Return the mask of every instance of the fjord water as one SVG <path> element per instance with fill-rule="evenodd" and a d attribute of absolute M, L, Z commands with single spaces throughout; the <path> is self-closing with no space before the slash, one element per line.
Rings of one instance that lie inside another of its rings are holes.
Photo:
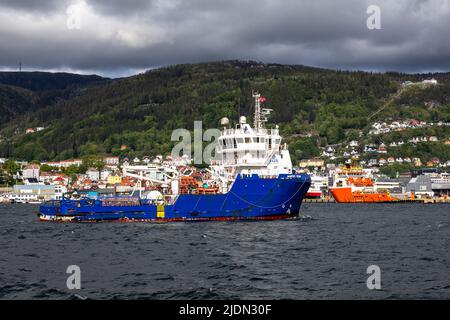
<path fill-rule="evenodd" d="M 294 220 L 251 222 L 209 222 L 153 224 L 149 223 L 108 223 L 74 224 L 39 222 L 36 216 L 38 205 L 0 205 L 0 299 L 62 299 L 81 298 L 104 299 L 134 299 L 138 298 L 161 299 L 378 299 L 386 298 L 450 299 L 450 205 L 398 204 L 315 204 L 305 203 L 301 210 L 305 218 Z M 81 269 L 81 290 L 69 290 L 66 286 L 68 265 L 78 265 Z M 369 290 L 366 285 L 368 265 L 378 265 L 381 270 L 381 290 Z"/>

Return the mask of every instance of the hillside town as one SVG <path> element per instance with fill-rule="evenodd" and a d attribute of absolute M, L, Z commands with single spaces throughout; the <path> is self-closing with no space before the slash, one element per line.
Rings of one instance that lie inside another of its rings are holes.
<path fill-rule="evenodd" d="M 85 162 L 81 159 L 72 159 L 55 162 L 29 163 L 25 161 L 16 161 L 0 158 L 0 165 L 10 163 L 16 169 L 12 176 L 15 183 L 11 186 L 0 187 L 0 202 L 27 203 L 39 203 L 49 200 L 60 200 L 68 192 L 78 191 L 88 193 L 116 193 L 132 194 L 137 191 L 147 191 L 155 189 L 148 180 L 143 186 L 140 180 L 127 171 L 136 169 L 151 175 L 162 168 L 174 167 L 179 169 L 189 167 L 192 161 L 189 157 L 185 156 L 175 159 L 170 156 L 165 157 L 159 155 L 152 159 L 148 157 L 128 159 L 128 158 L 121 159 L 115 156 L 109 156 L 96 159 L 94 163 L 90 160 L 88 166 L 83 169 Z"/>
<path fill-rule="evenodd" d="M 187 155 L 177 158 L 159 155 L 153 158 L 147 157 L 130 159 L 113 156 L 107 156 L 88 163 L 81 159 L 72 159 L 53 162 L 31 163 L 23 161 L 14 161 L 3 158 L 0 159 L 0 165 L 5 168 L 7 164 L 15 169 L 13 176 L 14 183 L 0 188 L 0 202 L 9 203 L 40 203 L 50 200 L 61 200 L 65 193 L 72 192 L 93 196 L 116 193 L 129 194 L 150 192 L 161 187 L 153 185 L 151 181 L 163 173 L 164 169 L 171 168 L 181 173 L 195 171 L 191 158 Z M 327 158 L 332 151 L 328 149 L 324 151 L 324 157 L 301 160 L 295 167 L 295 172 L 305 172 L 311 175 L 312 181 L 309 197 L 326 201 L 334 201 L 329 189 L 338 184 L 340 177 L 363 177 L 374 181 L 374 191 L 387 192 L 401 199 L 423 199 L 440 201 L 447 201 L 450 193 L 450 174 L 443 165 L 449 167 L 450 161 L 443 163 L 436 161 L 422 163 L 421 159 L 414 157 L 407 157 L 403 159 L 385 158 L 373 158 L 367 163 L 363 161 L 357 162 L 358 155 L 354 152 L 362 147 L 356 141 L 352 141 L 348 146 L 344 147 L 348 152 L 349 157 L 345 162 L 336 164 L 329 162 Z M 392 178 L 382 173 L 379 168 L 400 162 L 411 163 L 415 169 Z M 385 146 L 364 146 L 362 152 L 377 154 L 383 154 Z M 7 174 L 4 170 L 3 175 Z"/>
<path fill-rule="evenodd" d="M 389 142 L 383 142 L 383 135 L 393 132 L 401 132 L 406 130 L 422 128 L 440 128 L 450 126 L 450 123 L 441 122 L 433 123 L 411 119 L 412 120 L 394 121 L 390 123 L 382 122 L 376 122 L 371 125 L 371 129 L 368 133 L 369 138 L 376 137 L 373 143 L 362 143 L 368 139 L 360 131 L 361 140 L 351 140 L 350 142 L 331 145 L 322 148 L 321 158 L 333 163 L 350 163 L 352 159 L 358 159 L 361 166 L 374 167 L 381 167 L 396 164 L 410 164 L 416 167 L 426 166 L 443 168 L 450 167 L 450 159 L 439 159 L 439 157 L 433 157 L 425 159 L 415 156 L 413 151 L 410 155 L 400 156 L 392 156 L 403 148 L 408 147 L 412 149 L 416 148 L 420 144 L 430 144 L 450 146 L 450 138 L 446 136 L 439 138 L 434 135 L 423 135 L 413 136 L 407 139 L 401 138 L 395 139 Z"/>

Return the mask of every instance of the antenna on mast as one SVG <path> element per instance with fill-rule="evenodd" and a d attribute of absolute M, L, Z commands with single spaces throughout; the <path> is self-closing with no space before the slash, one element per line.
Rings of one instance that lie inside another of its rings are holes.
<path fill-rule="evenodd" d="M 262 108 L 261 107 L 261 103 L 262 103 L 266 102 L 266 98 L 262 96 L 257 92 L 253 92 L 253 96 L 255 99 L 255 110 L 254 123 L 254 127 L 255 129 L 259 129 L 263 128 L 263 123 L 268 121 L 267 117 L 268 117 L 273 110 L 274 109 Z"/>
<path fill-rule="evenodd" d="M 257 92 L 253 92 L 252 95 L 255 100 L 255 106 L 254 123 L 254 127 L 255 129 L 259 129 L 261 127 L 260 110 L 260 94 Z"/>

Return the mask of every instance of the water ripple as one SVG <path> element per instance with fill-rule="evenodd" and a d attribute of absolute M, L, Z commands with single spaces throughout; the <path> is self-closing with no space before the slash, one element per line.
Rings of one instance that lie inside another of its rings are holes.
<path fill-rule="evenodd" d="M 450 295 L 450 287 L 448 275 L 450 259 L 448 230 L 450 225 L 449 207 L 413 204 L 381 205 L 359 205 L 309 204 L 303 207 L 302 217 L 282 221 L 187 223 L 154 224 L 146 223 L 56 224 L 39 222 L 35 217 L 36 205 L 0 205 L 0 298 L 5 299 L 271 299 L 384 299 L 447 299 Z M 373 291 L 366 288 L 367 267 L 373 264 L 380 266 L 382 273 L 382 291 Z M 66 288 L 67 267 L 74 264 L 80 266 L 82 273 L 81 289 L 75 292 Z"/>

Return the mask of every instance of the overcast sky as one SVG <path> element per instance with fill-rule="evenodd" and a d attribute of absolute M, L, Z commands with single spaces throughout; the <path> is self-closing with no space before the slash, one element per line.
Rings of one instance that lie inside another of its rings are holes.
<path fill-rule="evenodd" d="M 25 70 L 69 71 L 83 73 L 96 73 L 111 77 L 135 74 L 147 69 L 171 64 L 234 59 L 249 59 L 266 62 L 309 65 L 339 69 L 358 69 L 378 71 L 393 70 L 409 72 L 440 71 L 450 71 L 450 0 L 219 0 L 69 0 L 0 0 L 0 70 L 17 70 L 20 60 Z M 381 11 L 381 29 L 369 30 L 366 22 L 370 15 L 366 11 L 369 5 L 378 5 Z M 79 20 L 70 18 L 77 17 L 69 8 L 79 8 Z M 80 22 L 79 28 L 69 28 L 68 24 L 76 27 L 76 21 Z M 75 3 L 79 7 L 69 7 Z"/>

